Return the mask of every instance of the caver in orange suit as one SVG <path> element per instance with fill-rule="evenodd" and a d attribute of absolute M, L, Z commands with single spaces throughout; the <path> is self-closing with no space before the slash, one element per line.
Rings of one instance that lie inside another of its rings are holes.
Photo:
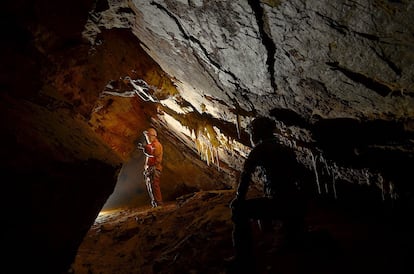
<path fill-rule="evenodd" d="M 149 128 L 144 134 L 147 140 L 148 144 L 144 146 L 143 150 L 146 156 L 146 160 L 144 168 L 144 175 L 151 201 L 152 206 L 155 207 L 159 206 L 163 204 L 160 186 L 160 177 L 162 170 L 163 146 L 159 141 L 157 137 L 157 131 L 153 128 Z"/>

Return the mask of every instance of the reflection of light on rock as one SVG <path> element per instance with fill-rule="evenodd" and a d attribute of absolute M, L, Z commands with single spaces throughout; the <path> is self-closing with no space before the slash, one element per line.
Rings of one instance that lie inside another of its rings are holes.
<path fill-rule="evenodd" d="M 163 105 L 174 111 L 175 113 L 180 114 L 186 114 L 194 111 L 194 109 L 190 106 L 188 106 L 184 107 L 178 104 L 176 99 L 171 97 L 166 99 L 161 102 L 162 104 Z"/>
<path fill-rule="evenodd" d="M 246 157 L 250 149 L 237 141 L 229 138 L 225 135 L 221 133 L 220 129 L 214 126 L 206 124 L 204 127 L 192 128 L 188 128 L 187 126 L 183 126 L 178 120 L 166 113 L 160 117 L 160 119 L 166 128 L 172 129 L 171 132 L 174 132 L 176 137 L 179 139 L 195 152 L 199 154 L 200 158 L 208 164 L 208 165 L 213 164 L 220 168 L 220 161 L 224 161 L 229 166 L 237 169 L 242 167 L 243 161 L 240 157 L 235 157 L 235 154 Z M 234 153 L 229 156 L 228 152 Z"/>
<path fill-rule="evenodd" d="M 179 139 L 190 148 L 194 149 L 195 151 L 194 144 L 191 140 L 192 131 L 187 127 L 185 127 L 178 121 L 171 116 L 166 113 L 160 117 L 160 121 L 161 120 L 165 123 L 167 128 L 171 129 L 171 133 L 174 133 L 177 138 Z"/>
<path fill-rule="evenodd" d="M 112 209 L 114 210 L 104 210 L 99 213 L 98 216 L 95 221 L 95 224 L 99 224 L 107 222 L 110 219 L 116 214 L 120 212 L 120 210 Z"/>

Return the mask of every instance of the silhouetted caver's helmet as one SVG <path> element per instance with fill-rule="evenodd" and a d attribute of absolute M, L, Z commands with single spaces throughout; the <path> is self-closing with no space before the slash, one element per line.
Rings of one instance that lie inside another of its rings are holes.
<path fill-rule="evenodd" d="M 276 125 L 275 121 L 267 117 L 258 117 L 251 122 L 250 129 L 251 140 L 254 146 L 254 144 L 256 144 L 261 141 L 267 139 L 274 137 L 274 133 L 276 126 Z"/>

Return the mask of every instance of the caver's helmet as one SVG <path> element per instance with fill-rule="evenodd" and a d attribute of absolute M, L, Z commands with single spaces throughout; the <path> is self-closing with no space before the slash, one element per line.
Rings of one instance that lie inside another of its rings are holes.
<path fill-rule="evenodd" d="M 275 121 L 267 117 L 259 117 L 254 119 L 251 123 L 250 128 L 250 133 L 252 145 L 255 145 L 261 141 L 271 138 L 275 136 L 274 134 L 276 126 L 276 125 Z"/>
<path fill-rule="evenodd" d="M 155 136 L 156 138 L 157 134 L 157 131 L 153 128 L 149 128 L 146 132 L 147 135 L 151 136 Z"/>

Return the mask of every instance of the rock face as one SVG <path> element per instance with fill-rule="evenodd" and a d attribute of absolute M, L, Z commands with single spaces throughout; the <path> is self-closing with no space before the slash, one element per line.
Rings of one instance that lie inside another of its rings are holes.
<path fill-rule="evenodd" d="M 394 209 L 405 211 L 413 208 L 413 190 L 411 170 L 414 165 L 414 57 L 413 24 L 414 6 L 411 1 L 247 1 L 74 1 L 63 3 L 36 0 L 29 4 L 18 1 L 4 3 L 1 19 L 5 30 L 1 46 L 0 108 L 3 130 L 2 170 L 7 174 L 17 174 L 20 181 L 30 183 L 32 207 L 32 235 L 37 268 L 44 273 L 59 273 L 67 270 L 83 237 L 114 189 L 119 171 L 134 155 L 143 130 L 152 125 L 158 129 L 166 151 L 163 190 L 168 200 L 193 191 L 233 188 L 244 159 L 250 148 L 246 127 L 255 116 L 264 115 L 275 118 L 282 142 L 296 151 L 299 159 L 315 174 L 309 181 L 317 194 L 336 199 L 359 199 L 375 205 L 392 204 Z"/>

